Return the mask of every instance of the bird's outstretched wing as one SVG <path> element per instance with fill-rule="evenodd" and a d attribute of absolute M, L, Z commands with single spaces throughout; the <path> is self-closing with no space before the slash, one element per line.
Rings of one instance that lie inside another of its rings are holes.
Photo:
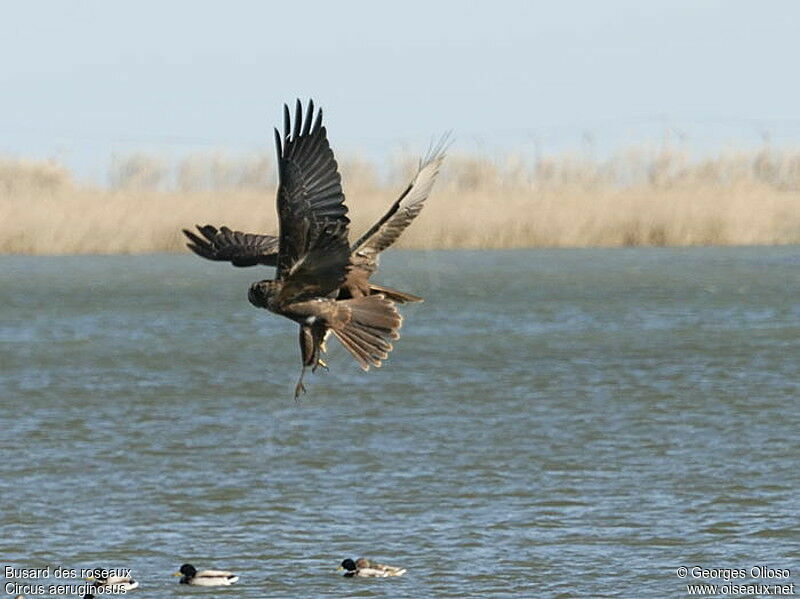
<path fill-rule="evenodd" d="M 318 111 L 315 118 L 313 102 L 310 101 L 304 118 L 301 104 L 298 99 L 294 120 L 292 124 L 288 107 L 284 105 L 284 134 L 275 131 L 279 170 L 279 186 L 277 196 L 277 207 L 279 223 L 279 245 L 277 265 L 277 278 L 284 281 L 281 302 L 296 301 L 303 298 L 324 296 L 336 290 L 343 283 L 349 264 L 349 223 L 337 164 L 327 139 L 326 129 L 322 124 L 322 110 Z"/>
<path fill-rule="evenodd" d="M 278 238 L 274 236 L 245 233 L 238 231 L 233 231 L 227 227 L 223 226 L 219 229 L 211 225 L 195 225 L 202 237 L 190 230 L 183 229 L 183 232 L 190 241 L 186 246 L 199 256 L 215 261 L 228 261 L 238 267 L 245 267 L 259 264 L 271 266 L 276 266 L 277 260 Z"/>
<path fill-rule="evenodd" d="M 421 160 L 416 175 L 412 181 L 383 217 L 368 230 L 351 248 L 353 255 L 353 266 L 372 272 L 377 266 L 378 254 L 393 244 L 421 211 L 433 187 L 445 156 L 449 137 L 445 135 L 431 150 L 425 159 Z"/>

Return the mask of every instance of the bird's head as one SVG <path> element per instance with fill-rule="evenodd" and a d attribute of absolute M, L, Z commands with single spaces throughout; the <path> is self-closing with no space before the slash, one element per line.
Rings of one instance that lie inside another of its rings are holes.
<path fill-rule="evenodd" d="M 345 570 L 349 572 L 355 571 L 357 569 L 355 563 L 352 559 L 348 558 L 341 562 L 340 570 Z"/>
<path fill-rule="evenodd" d="M 269 304 L 270 298 L 277 296 L 279 290 L 277 281 L 268 280 L 264 280 L 252 284 L 249 289 L 248 294 L 248 299 L 251 304 L 257 307 L 265 308 L 269 309 Z"/>
<path fill-rule="evenodd" d="M 183 564 L 180 568 L 178 572 L 173 575 L 176 576 L 180 576 L 193 577 L 197 572 L 196 568 L 189 564 Z"/>

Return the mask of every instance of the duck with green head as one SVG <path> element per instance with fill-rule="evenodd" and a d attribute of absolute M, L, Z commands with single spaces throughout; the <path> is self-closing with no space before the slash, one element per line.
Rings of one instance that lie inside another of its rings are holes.
<path fill-rule="evenodd" d="M 199 586 L 225 586 L 233 584 L 239 580 L 238 576 L 228 571 L 208 570 L 204 570 L 198 571 L 195 567 L 190 564 L 184 564 L 177 573 L 172 576 L 181 576 L 180 584 L 185 584 Z"/>
<path fill-rule="evenodd" d="M 401 576 L 407 572 L 406 569 L 378 563 L 368 559 L 361 557 L 355 560 L 349 558 L 342 561 L 339 570 L 344 572 L 343 577 L 390 577 Z"/>

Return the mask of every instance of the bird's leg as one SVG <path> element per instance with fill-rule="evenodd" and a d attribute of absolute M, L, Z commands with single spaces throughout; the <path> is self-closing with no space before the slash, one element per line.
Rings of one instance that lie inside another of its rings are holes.
<path fill-rule="evenodd" d="M 316 372 L 316 370 L 320 367 L 324 368 L 326 372 L 329 370 L 327 364 L 321 359 L 320 355 L 322 348 L 320 343 L 315 344 L 313 359 L 314 364 L 312 368 L 312 372 Z"/>
<path fill-rule="evenodd" d="M 294 398 L 297 402 L 301 393 L 306 394 L 306 389 L 303 383 L 303 379 L 305 372 L 306 368 L 306 364 L 303 364 L 300 376 L 296 385 L 294 394 Z"/>
<path fill-rule="evenodd" d="M 322 349 L 320 344 L 315 344 L 312 361 L 313 360 L 312 372 L 316 372 L 316 370 L 320 367 L 324 368 L 327 372 L 329 370 L 327 364 L 321 359 L 320 354 L 321 349 Z"/>
<path fill-rule="evenodd" d="M 328 351 L 325 345 L 325 340 L 323 339 L 319 345 L 319 349 L 317 352 L 317 366 L 314 366 L 314 370 L 316 370 L 318 366 L 322 366 L 327 372 L 328 366 L 323 359 L 319 357 L 319 353 L 325 353 Z"/>
<path fill-rule="evenodd" d="M 323 327 L 324 328 L 314 330 L 314 338 L 315 342 L 314 357 L 315 364 L 312 370 L 314 373 L 318 367 L 322 367 L 327 371 L 329 370 L 327 364 L 321 359 L 320 354 L 327 351 L 325 342 L 327 335 L 327 328 Z"/>
<path fill-rule="evenodd" d="M 312 372 L 316 371 L 318 354 L 318 344 L 316 336 L 312 327 L 307 325 L 301 325 L 299 339 L 301 351 L 301 358 L 303 366 L 303 370 L 297 387 L 295 397 L 299 394 L 300 389 L 305 390 L 302 384 L 303 375 L 306 367 L 312 367 Z"/>

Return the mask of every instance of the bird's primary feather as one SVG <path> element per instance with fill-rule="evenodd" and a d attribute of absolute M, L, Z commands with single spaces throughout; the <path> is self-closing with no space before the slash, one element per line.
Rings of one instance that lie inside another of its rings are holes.
<path fill-rule="evenodd" d="M 318 111 L 315 119 L 313 102 L 310 101 L 305 116 L 298 99 L 292 128 L 288 106 L 284 106 L 284 135 L 275 130 L 278 159 L 279 184 L 277 196 L 277 208 L 279 224 L 279 243 L 277 265 L 277 279 L 287 279 L 293 275 L 300 279 L 323 275 L 325 280 L 319 287 L 333 284 L 344 275 L 349 260 L 348 235 L 348 218 L 337 164 L 327 139 L 326 129 L 322 124 L 322 110 Z M 323 269 L 319 264 L 323 259 L 326 263 Z"/>
<path fill-rule="evenodd" d="M 248 233 L 233 231 L 224 225 L 218 229 L 211 225 L 195 225 L 201 236 L 188 229 L 182 229 L 189 241 L 186 246 L 199 256 L 216 261 L 230 261 L 234 266 L 241 267 L 253 266 L 259 264 L 273 266 L 277 265 L 278 238 L 274 236 Z"/>
<path fill-rule="evenodd" d="M 426 158 L 421 160 L 415 177 L 408 186 L 381 219 L 377 222 L 354 243 L 351 249 L 354 254 L 361 252 L 376 255 L 392 245 L 401 234 L 421 211 L 433 187 L 445 157 L 449 137 L 445 135 L 430 151 Z"/>

